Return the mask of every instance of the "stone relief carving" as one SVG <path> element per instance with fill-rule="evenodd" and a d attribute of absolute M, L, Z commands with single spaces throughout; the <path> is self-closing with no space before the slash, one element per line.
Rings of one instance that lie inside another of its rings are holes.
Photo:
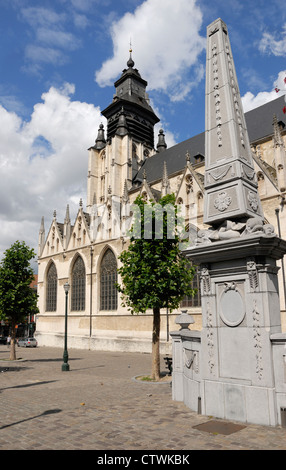
<path fill-rule="evenodd" d="M 186 178 L 186 191 L 188 195 L 191 192 L 193 192 L 193 180 L 192 175 L 187 175 Z"/>
<path fill-rule="evenodd" d="M 229 290 L 233 290 L 238 291 L 236 282 L 232 281 L 233 282 L 225 282 L 224 285 L 224 291 L 225 293 L 229 291 Z"/>
<path fill-rule="evenodd" d="M 220 211 L 221 212 L 225 211 L 231 203 L 232 201 L 231 197 L 227 195 L 226 191 L 221 191 L 218 195 L 214 202 L 214 207 Z"/>
<path fill-rule="evenodd" d="M 256 373 L 260 381 L 262 378 L 263 373 L 262 360 L 262 348 L 261 335 L 259 325 L 259 320 L 260 314 L 257 309 L 256 300 L 254 300 L 253 303 L 252 317 L 253 319 L 253 331 L 254 345 L 256 352 L 255 356 L 256 358 Z"/>
<path fill-rule="evenodd" d="M 234 80 L 234 75 L 233 62 L 230 53 L 230 47 L 227 41 L 225 47 L 227 58 L 229 71 L 231 88 L 233 96 L 234 106 L 236 112 L 238 125 L 239 127 L 240 138 L 242 146 L 245 147 L 244 133 L 242 124 L 242 120 L 239 101 L 238 96 L 239 96 L 239 92 L 237 88 L 235 78 Z"/>
<path fill-rule="evenodd" d="M 230 220 L 226 220 L 216 229 L 211 227 L 207 229 L 203 229 L 198 231 L 196 240 L 195 241 L 195 246 L 202 244 L 209 244 L 217 241 L 249 236 L 258 235 L 260 234 L 267 237 L 276 237 L 274 226 L 271 224 L 264 224 L 260 217 L 253 217 L 244 222 L 234 221 Z"/>
<path fill-rule="evenodd" d="M 206 310 L 207 316 L 207 338 L 208 358 L 208 364 L 210 372 L 211 373 L 213 372 L 214 364 L 215 366 L 214 357 L 214 349 L 213 328 L 213 316 L 209 301 L 208 303 L 207 301 L 207 306 Z"/>
<path fill-rule="evenodd" d="M 195 351 L 184 349 L 184 360 L 185 366 L 189 369 L 191 369 L 192 368 L 195 373 L 198 373 L 199 372 L 198 353 L 199 352 Z"/>
<path fill-rule="evenodd" d="M 214 171 L 210 171 L 209 174 L 213 179 L 213 180 L 217 181 L 225 177 L 229 171 L 231 167 L 231 165 L 228 165 L 228 166 L 221 168 L 223 169 L 218 169 Z"/>
<path fill-rule="evenodd" d="M 211 238 L 213 232 L 214 234 L 214 230 L 210 229 L 204 229 L 198 231 L 196 240 L 195 241 L 195 246 L 199 244 L 208 244 L 212 243 L 212 239 Z"/>
<path fill-rule="evenodd" d="M 197 245 L 201 243 L 206 244 L 212 243 L 213 241 L 226 240 L 232 238 L 238 238 L 241 236 L 241 232 L 245 227 L 246 223 L 237 222 L 229 220 L 225 220 L 219 227 L 218 229 L 211 228 L 203 230 L 198 231 L 196 242 Z"/>
<path fill-rule="evenodd" d="M 254 191 L 249 190 L 248 192 L 248 196 L 247 197 L 250 204 L 250 206 L 254 212 L 257 212 L 258 208 L 258 199 L 256 193 L 252 192 Z"/>
<path fill-rule="evenodd" d="M 240 237 L 241 232 L 244 228 L 245 227 L 245 223 L 238 222 L 229 220 L 225 220 L 220 226 L 218 230 L 217 231 L 217 238 L 220 240 L 228 239 L 232 238 L 236 238 Z"/>
<path fill-rule="evenodd" d="M 213 75 L 213 79 L 214 83 L 213 87 L 215 91 L 214 96 L 215 102 L 216 124 L 217 128 L 217 132 L 218 146 L 221 147 L 222 145 L 221 120 L 222 121 L 220 105 L 220 95 L 218 90 L 219 86 L 218 68 L 217 59 L 217 46 L 215 42 L 212 47 L 212 55 Z"/>
<path fill-rule="evenodd" d="M 219 29 L 216 25 L 211 31 L 210 29 L 209 36 L 211 36 L 220 30 Z"/>
<path fill-rule="evenodd" d="M 252 217 L 247 220 L 246 223 L 244 233 L 243 231 L 242 236 L 245 236 L 259 234 L 269 237 L 271 237 L 276 236 L 274 226 L 271 224 L 264 224 L 261 218 L 257 217 Z"/>
<path fill-rule="evenodd" d="M 219 87 L 218 74 L 217 55 L 217 46 L 215 42 L 212 47 L 212 55 L 213 61 L 212 59 L 213 69 L 213 75 L 214 85 L 214 89 L 218 89 Z"/>
<path fill-rule="evenodd" d="M 255 291 L 258 287 L 259 283 L 257 268 L 256 263 L 254 258 L 251 258 L 247 260 L 247 270 L 249 278 L 250 286 L 251 290 Z"/>
<path fill-rule="evenodd" d="M 271 224 L 265 224 L 263 227 L 264 235 L 269 237 L 273 237 L 276 236 L 275 231 L 275 229 L 273 225 Z"/>
<path fill-rule="evenodd" d="M 243 165 L 242 168 L 242 172 L 246 177 L 247 179 L 251 181 L 256 179 L 255 177 L 256 175 L 254 170 L 251 170 L 245 167 L 247 166 Z"/>
<path fill-rule="evenodd" d="M 206 295 L 208 295 L 210 292 L 211 285 L 210 282 L 210 277 L 208 269 L 205 265 L 201 269 L 200 274 L 202 281 L 202 293 Z"/>

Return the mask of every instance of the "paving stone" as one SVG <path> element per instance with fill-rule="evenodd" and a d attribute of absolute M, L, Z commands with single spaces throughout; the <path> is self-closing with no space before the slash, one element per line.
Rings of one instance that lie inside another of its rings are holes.
<path fill-rule="evenodd" d="M 199 426 L 215 419 L 210 417 L 199 415 L 189 409 L 182 403 L 173 401 L 170 384 L 159 384 L 139 383 L 133 378 L 142 373 L 149 374 L 151 366 L 151 356 L 146 354 L 69 350 L 70 371 L 62 373 L 61 368 L 63 351 L 57 348 L 40 348 L 20 350 L 21 362 L 8 366 L 15 369 L 0 374 L 0 450 L 96 450 L 149 451 L 228 450 L 286 450 L 286 428 L 277 428 L 228 422 L 228 427 L 237 431 L 228 435 L 218 433 L 214 434 L 200 430 Z M 0 368 L 7 365 L 8 352 L 5 346 L 0 345 Z M 166 369 L 162 358 L 162 370 Z M 218 420 L 222 427 L 226 422 Z"/>

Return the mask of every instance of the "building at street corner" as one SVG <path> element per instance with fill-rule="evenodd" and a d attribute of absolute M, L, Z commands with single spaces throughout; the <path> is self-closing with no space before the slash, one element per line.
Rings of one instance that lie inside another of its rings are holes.
<path fill-rule="evenodd" d="M 128 229 L 132 220 L 133 202 L 140 193 L 146 200 L 156 200 L 168 193 L 174 193 L 185 219 L 185 229 L 190 243 L 204 234 L 203 214 L 205 191 L 204 187 L 205 165 L 205 132 L 194 136 L 170 148 L 166 144 L 163 129 L 154 137 L 154 127 L 159 121 L 151 106 L 146 92 L 147 84 L 136 68 L 130 51 L 130 57 L 120 77 L 115 83 L 115 94 L 111 103 L 101 112 L 107 120 L 107 130 L 101 125 L 96 136 L 91 136 L 91 142 L 96 138 L 94 144 L 88 149 L 87 194 L 82 196 L 86 203 L 85 208 L 81 199 L 75 220 L 70 219 L 69 207 L 67 205 L 65 219 L 59 221 L 55 211 L 49 227 L 45 227 L 43 218 L 40 227 L 38 249 L 38 278 L 39 312 L 36 325 L 36 335 L 39 345 L 62 346 L 64 331 L 65 295 L 63 286 L 67 281 L 70 285 L 68 315 L 68 347 L 108 350 L 151 352 L 152 312 L 140 315 L 131 315 L 121 304 L 121 299 L 114 285 L 118 280 L 117 270 L 119 266 L 118 256 L 128 245 Z M 257 182 L 265 223 L 274 226 L 275 232 L 286 233 L 286 208 L 284 204 L 286 188 L 286 116 L 283 112 L 284 100 L 283 96 L 245 114 L 254 167 L 254 178 Z M 168 332 L 177 328 L 175 322 L 178 312 L 162 311 L 161 330 L 161 352 L 171 352 L 171 347 Z M 197 275 L 192 282 L 198 290 L 196 297 L 184 299 L 181 306 L 191 314 L 195 321 L 191 328 L 201 329 L 201 302 Z M 280 268 L 279 281 L 282 325 L 285 331 L 285 295 L 283 279 L 284 270 Z M 213 179 L 221 177 L 220 168 L 211 174 Z M 65 206 L 66 201 L 58 201 Z"/>

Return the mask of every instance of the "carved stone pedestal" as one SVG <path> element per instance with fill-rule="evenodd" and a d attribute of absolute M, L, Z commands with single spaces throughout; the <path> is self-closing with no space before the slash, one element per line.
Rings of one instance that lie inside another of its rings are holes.
<path fill-rule="evenodd" d="M 276 260 L 281 258 L 286 250 L 286 242 L 276 237 L 251 236 L 235 240 L 230 240 L 192 249 L 186 254 L 200 267 L 202 299 L 203 328 L 201 334 L 201 352 L 200 356 L 201 374 L 201 409 L 203 414 L 234 420 L 270 425 L 275 425 L 279 421 L 277 408 L 275 374 L 271 337 L 281 333 L 281 327 Z"/>

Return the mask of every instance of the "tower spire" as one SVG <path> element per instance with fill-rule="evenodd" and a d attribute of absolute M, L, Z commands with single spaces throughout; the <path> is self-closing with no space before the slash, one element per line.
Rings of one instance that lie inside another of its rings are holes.
<path fill-rule="evenodd" d="M 114 83 L 116 92 L 112 102 L 109 106 L 102 111 L 102 115 L 107 119 L 107 141 L 113 138 L 117 132 L 118 121 L 123 117 L 121 113 L 122 107 L 124 108 L 125 118 L 124 127 L 128 128 L 128 136 L 150 148 L 154 149 L 154 126 L 159 120 L 151 106 L 146 90 L 148 83 L 141 76 L 138 70 L 134 67 L 135 63 L 132 56 L 132 47 L 130 42 L 129 57 L 127 64 L 127 68 L 124 69 L 120 78 Z"/>
<path fill-rule="evenodd" d="M 104 134 L 104 127 L 102 123 L 101 123 L 98 130 L 98 134 L 95 143 L 95 148 L 99 150 L 103 149 L 106 145 L 106 142 Z"/>
<path fill-rule="evenodd" d="M 129 68 L 133 68 L 135 64 L 134 60 L 133 62 L 132 53 L 133 52 L 132 49 L 131 39 L 130 37 L 130 41 L 129 54 L 130 54 L 129 59 L 127 63 L 127 64 Z"/>
<path fill-rule="evenodd" d="M 64 218 L 64 223 L 70 223 L 70 215 L 69 208 L 69 204 L 67 204 L 66 211 L 65 220 Z"/>
<path fill-rule="evenodd" d="M 167 145 L 165 141 L 165 135 L 163 129 L 160 129 L 159 131 L 157 147 L 157 151 L 160 152 L 166 150 L 167 146 Z"/>
<path fill-rule="evenodd" d="M 164 163 L 162 179 L 162 186 L 161 193 L 162 197 L 167 195 L 168 194 L 169 194 L 170 187 L 169 178 L 168 180 L 167 165 L 165 161 Z"/>
<path fill-rule="evenodd" d="M 118 120 L 118 122 L 116 131 L 116 135 L 118 135 L 123 136 L 128 134 L 128 130 L 126 121 L 126 117 L 125 115 L 123 106 L 122 106 Z"/>
<path fill-rule="evenodd" d="M 64 221 L 63 236 L 63 245 L 65 250 L 67 249 L 71 234 L 71 221 L 70 217 L 69 204 L 67 204 L 65 217 Z"/>
<path fill-rule="evenodd" d="M 41 223 L 39 232 L 38 247 L 38 256 L 40 257 L 42 253 L 44 247 L 45 241 L 45 230 L 44 221 L 44 217 L 41 218 Z"/>

